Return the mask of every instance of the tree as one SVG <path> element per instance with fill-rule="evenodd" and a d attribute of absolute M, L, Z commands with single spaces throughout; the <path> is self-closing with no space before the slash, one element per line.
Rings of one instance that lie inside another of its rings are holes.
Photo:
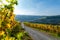
<path fill-rule="evenodd" d="M 17 21 L 15 21 L 14 17 L 16 16 L 13 14 L 14 13 L 14 6 L 18 4 L 17 0 L 4 0 L 4 1 L 3 0 L 0 0 L 0 40 L 1 40 L 5 38 L 5 40 L 6 40 L 6 37 L 8 37 L 8 36 L 10 37 L 11 36 L 11 33 L 13 31 L 13 28 L 18 25 L 17 24 L 19 24 Z M 4 36 L 4 35 L 6 35 Z M 5 37 L 5 36 L 7 36 Z M 4 3 L 5 2 L 5 3 Z"/>

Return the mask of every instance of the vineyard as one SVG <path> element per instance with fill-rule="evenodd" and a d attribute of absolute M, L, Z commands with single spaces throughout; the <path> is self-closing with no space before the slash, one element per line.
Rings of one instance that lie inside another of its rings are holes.
<path fill-rule="evenodd" d="M 24 22 L 24 23 L 26 26 L 34 28 L 45 31 L 46 32 L 48 32 L 56 34 L 58 36 L 60 36 L 60 25 L 56 25 L 48 24 L 40 24 L 34 23 Z"/>
<path fill-rule="evenodd" d="M 13 6 L 18 4 L 17 0 L 5 0 L 5 1 L 7 4 L 4 3 L 3 0 L 0 0 L 0 40 L 31 40 L 31 38 L 28 34 L 28 32 L 27 34 L 21 26 L 21 23 L 15 20 L 14 8 L 15 7 Z"/>

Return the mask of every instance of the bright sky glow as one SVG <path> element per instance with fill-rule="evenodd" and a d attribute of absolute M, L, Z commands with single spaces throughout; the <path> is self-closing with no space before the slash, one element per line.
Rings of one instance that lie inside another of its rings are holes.
<path fill-rule="evenodd" d="M 18 15 L 60 15 L 60 0 L 18 0 L 19 3 L 18 6 L 15 7 L 14 13 Z"/>
<path fill-rule="evenodd" d="M 6 2 L 6 1 L 7 0 L 2 0 L 3 3 L 8 5 L 10 3 Z"/>

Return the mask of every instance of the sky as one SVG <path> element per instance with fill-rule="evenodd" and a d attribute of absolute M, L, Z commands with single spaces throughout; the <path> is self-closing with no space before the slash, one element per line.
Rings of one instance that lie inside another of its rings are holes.
<path fill-rule="evenodd" d="M 48 15 L 46 16 L 56 15 L 60 15 L 60 0 L 18 0 L 18 5 L 16 6 L 15 7 L 14 13 L 17 15 L 38 15 L 43 16 L 44 14 L 44 16 Z"/>

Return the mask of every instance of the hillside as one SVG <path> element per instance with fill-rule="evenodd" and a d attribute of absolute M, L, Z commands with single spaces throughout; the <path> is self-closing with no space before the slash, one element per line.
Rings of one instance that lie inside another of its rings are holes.
<path fill-rule="evenodd" d="M 44 17 L 42 16 L 36 16 L 24 15 L 16 15 L 15 19 L 16 17 L 16 20 L 22 21 L 20 22 L 28 21 L 28 22 L 38 19 Z"/>
<path fill-rule="evenodd" d="M 50 24 L 60 24 L 60 16 L 48 16 L 44 17 L 33 21 L 30 22 L 39 23 Z"/>
<path fill-rule="evenodd" d="M 14 18 L 16 18 L 16 20 L 18 20 L 22 22 L 26 21 L 35 23 L 39 23 L 52 24 L 60 24 L 60 16 L 35 16 L 23 15 L 18 15 Z"/>

